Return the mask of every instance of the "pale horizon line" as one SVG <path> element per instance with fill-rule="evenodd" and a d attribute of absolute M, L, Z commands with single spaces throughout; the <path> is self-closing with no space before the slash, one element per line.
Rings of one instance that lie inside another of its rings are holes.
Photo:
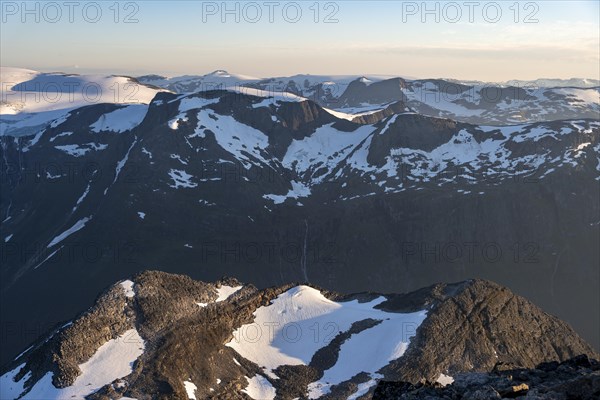
<path fill-rule="evenodd" d="M 408 74 L 353 73 L 336 73 L 332 74 L 324 73 L 303 73 L 281 74 L 257 76 L 238 72 L 231 72 L 229 69 L 223 68 L 212 69 L 205 73 L 185 72 L 148 71 L 131 73 L 123 72 L 118 72 L 123 68 L 115 68 L 116 72 L 103 68 L 81 68 L 76 66 L 48 67 L 28 67 L 8 65 L 0 65 L 0 68 L 9 68 L 29 70 L 47 74 L 54 73 L 80 75 L 105 75 L 124 76 L 136 78 L 148 75 L 156 75 L 169 79 L 187 76 L 194 77 L 199 77 L 209 75 L 222 70 L 228 74 L 242 76 L 251 79 L 261 80 L 273 78 L 289 78 L 297 76 L 317 76 L 342 78 L 361 77 L 376 77 L 388 79 L 399 78 L 411 80 L 449 80 L 469 82 L 496 83 L 503 83 L 513 81 L 521 81 L 523 82 L 541 80 L 558 80 L 565 81 L 577 79 L 582 80 L 591 80 L 600 81 L 600 76 L 595 78 L 579 76 L 561 77 L 555 77 L 543 76 L 531 79 L 517 77 L 503 80 L 488 80 L 464 78 L 459 78 L 448 76 L 421 76 L 419 77 Z"/>

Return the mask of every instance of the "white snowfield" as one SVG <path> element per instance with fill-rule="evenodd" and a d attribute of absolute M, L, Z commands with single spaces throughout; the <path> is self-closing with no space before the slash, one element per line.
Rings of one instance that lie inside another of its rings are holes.
<path fill-rule="evenodd" d="M 446 375 L 442 373 L 441 373 L 437 379 L 436 382 L 440 383 L 441 385 L 446 386 L 452 384 L 454 381 L 453 377 L 451 376 Z"/>
<path fill-rule="evenodd" d="M 120 283 L 125 293 L 125 296 L 129 298 L 133 298 L 135 295 L 134 286 L 134 282 L 130 280 L 125 280 Z"/>
<path fill-rule="evenodd" d="M 80 145 L 75 144 L 71 145 L 67 145 L 55 146 L 56 149 L 64 152 L 71 156 L 76 157 L 80 157 L 85 156 L 86 153 L 93 151 L 99 151 L 104 150 L 108 147 L 106 144 L 89 143 Z"/>
<path fill-rule="evenodd" d="M 356 400 L 360 397 L 364 395 L 373 387 L 377 385 L 379 379 L 383 378 L 383 375 L 377 374 L 372 374 L 371 376 L 373 379 L 363 383 L 358 384 L 357 389 L 353 394 L 349 396 L 347 400 Z"/>
<path fill-rule="evenodd" d="M 218 143 L 222 148 L 236 157 L 248 170 L 254 165 L 269 164 L 269 160 L 265 158 L 265 152 L 269 144 L 267 135 L 261 131 L 239 122 L 234 117 L 217 114 L 207 109 L 201 109 L 198 114 L 199 124 L 203 125 L 209 130 L 213 132 Z"/>
<path fill-rule="evenodd" d="M 21 370 L 26 364 L 21 364 L 13 370 L 8 372 L 0 377 L 0 398 L 4 400 L 12 399 L 16 399 L 21 395 L 24 390 L 24 385 L 27 380 L 31 377 L 31 372 L 26 373 L 20 380 L 15 382 L 14 379 Z"/>
<path fill-rule="evenodd" d="M 72 226 L 68 229 L 57 236 L 48 244 L 47 248 L 51 248 L 57 244 L 74 233 L 82 229 L 88 221 L 92 219 L 92 216 L 86 217 L 78 221 Z"/>
<path fill-rule="evenodd" d="M 201 97 L 197 97 L 193 96 L 188 96 L 181 98 L 178 110 L 179 110 L 180 115 L 190 110 L 199 109 L 219 102 L 221 98 L 217 97 L 210 99 L 206 99 Z"/>
<path fill-rule="evenodd" d="M 79 366 L 82 373 L 78 376 L 73 385 L 62 389 L 57 389 L 52 383 L 53 372 L 49 372 L 45 375 L 21 398 L 25 400 L 61 400 L 82 399 L 117 379 L 122 378 L 130 374 L 134 363 L 144 352 L 145 344 L 143 340 L 135 329 L 131 329 L 120 336 L 103 344 L 89 360 Z M 14 370 L 0 377 L 0 399 L 5 400 L 17 399 L 23 392 L 23 385 L 27 379 L 27 375 L 17 383 L 12 380 L 24 365 L 21 365 Z"/>
<path fill-rule="evenodd" d="M 227 300 L 244 287 L 242 286 L 236 286 L 234 287 L 226 285 L 221 285 L 221 287 L 215 289 L 217 293 L 217 299 L 210 303 L 196 302 L 197 305 L 201 308 L 207 307 L 209 304 L 213 304 L 225 301 Z"/>
<path fill-rule="evenodd" d="M 182 170 L 170 169 L 169 175 L 173 181 L 173 184 L 170 184 L 169 186 L 176 189 L 181 188 L 194 188 L 198 185 L 192 181 L 193 176 Z"/>
<path fill-rule="evenodd" d="M 385 108 L 378 105 L 376 107 L 367 111 L 356 111 L 353 109 L 342 109 L 345 111 L 336 110 L 325 108 L 324 107 L 325 111 L 340 119 L 344 119 L 349 121 L 353 121 L 356 117 L 369 115 L 375 113 L 384 109 Z"/>
<path fill-rule="evenodd" d="M 179 129 L 180 121 L 185 122 L 189 121 L 188 120 L 188 119 L 185 115 L 181 114 L 177 116 L 169 121 L 168 124 L 169 128 L 173 130 L 177 130 Z"/>
<path fill-rule="evenodd" d="M 186 393 L 188 397 L 188 399 L 193 400 L 197 400 L 197 399 L 195 395 L 195 391 L 197 390 L 197 386 L 192 382 L 188 381 L 184 381 L 184 386 L 186 390 Z"/>
<path fill-rule="evenodd" d="M 345 132 L 339 131 L 333 127 L 333 123 L 318 128 L 312 135 L 308 136 L 301 140 L 293 140 L 289 147 L 282 161 L 283 166 L 293 169 L 306 179 L 311 178 L 312 183 L 320 183 L 327 174 L 321 174 L 313 180 L 312 176 L 317 169 L 326 168 L 329 172 L 345 160 L 351 160 L 347 158 L 354 150 L 361 147 L 361 143 L 375 132 L 376 128 L 370 125 L 362 126 L 351 132 Z M 366 153 L 364 159 L 355 165 L 359 170 L 368 165 L 366 158 Z"/>
<path fill-rule="evenodd" d="M 90 126 L 93 132 L 110 131 L 120 133 L 133 129 L 141 123 L 146 115 L 149 106 L 143 104 L 135 105 L 125 106 L 114 111 L 103 115 L 95 123 Z"/>
<path fill-rule="evenodd" d="M 273 300 L 270 305 L 261 307 L 255 311 L 253 323 L 242 326 L 233 333 L 233 339 L 226 345 L 232 348 L 243 357 L 255 363 L 264 369 L 267 376 L 275 378 L 274 370 L 281 365 L 308 365 L 317 351 L 326 346 L 340 333 L 348 331 L 355 322 L 371 319 L 377 321 L 376 325 L 353 334 L 342 344 L 336 365 L 326 371 L 322 379 L 309 385 L 311 398 L 316 398 L 328 393 L 331 386 L 349 380 L 360 372 L 367 372 L 373 379 L 381 377 L 377 373 L 380 369 L 403 355 L 412 337 L 426 316 L 426 311 L 410 313 L 395 313 L 379 310 L 374 307 L 386 300 L 383 296 L 368 302 L 361 303 L 356 300 L 345 302 L 336 302 L 328 299 L 316 289 L 308 286 L 297 286 L 283 293 Z M 365 389 L 367 385 L 363 385 L 359 390 Z"/>
<path fill-rule="evenodd" d="M 267 379 L 260 375 L 256 375 L 251 378 L 245 377 L 248 382 L 248 385 L 245 389 L 241 390 L 254 400 L 273 400 L 276 395 L 276 390 Z"/>
<path fill-rule="evenodd" d="M 310 196 L 311 192 L 309 187 L 301 183 L 296 181 L 291 181 L 292 189 L 290 189 L 286 195 L 277 195 L 271 194 L 262 196 L 265 198 L 271 200 L 276 204 L 280 204 L 284 202 L 288 199 L 297 199 Z"/>
<path fill-rule="evenodd" d="M 122 104 L 148 104 L 160 90 L 132 81 L 130 77 L 97 75 L 72 75 L 60 73 L 46 73 L 18 68 L 0 67 L 0 135 L 9 134 L 17 136 L 34 134 L 52 121 L 65 118 L 70 111 L 80 107 L 103 103 Z M 135 111 L 131 109 L 109 117 L 109 122 L 117 123 L 118 129 L 131 125 L 130 119 L 138 119 L 142 109 Z M 104 124 L 101 120 L 94 124 L 94 129 L 102 129 Z"/>
<path fill-rule="evenodd" d="M 233 286 L 222 285 L 221 287 L 216 289 L 217 290 L 218 298 L 214 301 L 217 302 L 221 302 L 226 300 L 243 288 L 243 286 L 239 286 L 231 287 Z"/>

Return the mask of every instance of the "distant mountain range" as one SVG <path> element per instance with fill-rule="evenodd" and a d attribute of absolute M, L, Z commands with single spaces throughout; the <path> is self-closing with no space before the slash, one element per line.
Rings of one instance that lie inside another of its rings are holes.
<path fill-rule="evenodd" d="M 261 79 L 218 70 L 206 75 L 167 78 L 159 75 L 148 75 L 135 78 L 121 76 L 77 75 L 57 73 L 42 73 L 30 70 L 1 67 L 0 134 L 19 136 L 37 133 L 48 123 L 65 116 L 77 107 L 105 103 L 117 104 L 132 103 L 148 104 L 157 92 L 166 90 L 175 93 L 195 93 L 200 91 L 260 89 L 274 95 L 286 96 L 297 95 L 311 100 L 322 106 L 354 117 L 380 111 L 391 103 L 403 101 L 414 110 L 424 115 L 454 119 L 458 121 L 486 125 L 501 125 L 578 118 L 595 118 L 600 111 L 598 104 L 600 83 L 592 79 L 512 81 L 502 83 L 468 82 L 439 79 L 407 79 L 385 76 L 341 76 L 307 75 Z"/>
<path fill-rule="evenodd" d="M 348 114 L 369 113 L 382 109 L 389 103 L 401 100 L 421 114 L 437 117 L 443 117 L 476 124 L 511 124 L 575 118 L 595 118 L 600 111 L 598 106 L 600 81 L 591 79 L 541 79 L 533 81 L 511 81 L 500 83 L 470 82 L 442 79 L 406 79 L 388 76 L 337 76 L 303 75 L 263 79 L 233 74 L 221 70 L 202 76 L 187 76 L 168 78 L 157 76 L 138 76 L 137 81 L 179 93 L 189 93 L 208 90 L 249 87 L 264 90 L 273 94 L 285 92 L 299 95 L 331 109 Z"/>
<path fill-rule="evenodd" d="M 438 386 L 451 384 L 456 376 L 464 386 L 465 373 L 488 372 L 507 366 L 531 368 L 545 361 L 564 361 L 578 355 L 598 356 L 569 326 L 504 288 L 487 281 L 475 280 L 453 284 L 438 284 L 413 293 L 383 295 L 371 293 L 344 296 L 308 285 L 288 285 L 261 290 L 230 279 L 211 284 L 192 280 L 188 277 L 157 272 L 145 272 L 107 288 L 89 310 L 51 332 L 16 358 L 0 378 L 1 398 L 40 399 L 253 399 L 257 400 L 290 399 L 366 399 L 371 397 L 379 380 L 437 382 Z M 592 396 L 595 388 L 584 391 Z M 480 374 L 470 380 L 482 379 Z"/>
<path fill-rule="evenodd" d="M 390 77 L 310 77 L 255 79 L 218 71 L 203 77 L 93 77 L 3 68 L 3 94 L 0 119 L 0 257 L 0 310 L 3 324 L 10 327 L 2 341 L 1 364 L 11 363 L 26 347 L 93 304 L 99 291 L 147 268 L 183 274 L 208 282 L 228 275 L 262 288 L 303 281 L 342 293 L 366 292 L 405 293 L 440 282 L 455 282 L 478 278 L 496 281 L 567 322 L 596 349 L 600 348 L 600 307 L 598 303 L 600 222 L 600 107 L 598 87 L 490 88 L 484 84 L 443 80 L 412 80 Z M 68 368 L 81 364 L 102 344 L 99 339 Z M 36 368 L 35 380 L 51 369 Z"/>

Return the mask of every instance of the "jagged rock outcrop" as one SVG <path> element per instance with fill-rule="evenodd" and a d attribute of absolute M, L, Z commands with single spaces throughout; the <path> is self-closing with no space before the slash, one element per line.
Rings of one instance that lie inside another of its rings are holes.
<path fill-rule="evenodd" d="M 508 367 L 499 362 L 490 373 L 470 373 L 457 375 L 451 385 L 444 386 L 440 383 L 420 382 L 416 384 L 385 381 L 380 382 L 374 392 L 373 400 L 414 400 L 425 399 L 429 400 L 466 399 L 479 399 L 483 400 L 498 399 L 513 399 L 558 400 L 569 399 L 592 400 L 600 397 L 600 364 L 597 360 L 588 358 L 585 354 L 563 362 L 542 363 L 531 369 Z"/>

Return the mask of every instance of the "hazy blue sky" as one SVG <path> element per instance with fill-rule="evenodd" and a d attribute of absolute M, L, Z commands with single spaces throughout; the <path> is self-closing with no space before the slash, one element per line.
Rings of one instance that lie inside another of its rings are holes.
<path fill-rule="evenodd" d="M 423 2 L 381 1 L 348 1 L 326 2 L 303 1 L 295 2 L 279 1 L 271 7 L 264 2 L 228 2 L 226 7 L 235 12 L 223 15 L 223 2 L 181 1 L 153 1 L 119 2 L 79 2 L 70 9 L 61 1 L 52 4 L 29 2 L 24 10 L 21 2 L 2 1 L 1 48 L 1 64 L 43 70 L 126 73 L 131 74 L 158 73 L 170 75 L 204 73 L 219 69 L 260 77 L 301 73 L 322 74 L 381 74 L 422 77 L 443 77 L 486 80 L 531 79 L 541 77 L 579 77 L 598 78 L 600 61 L 599 5 L 597 1 L 569 1 L 499 2 L 478 1 L 478 5 L 468 6 L 465 1 L 447 2 L 428 2 L 425 6 L 434 13 L 423 15 Z M 137 22 L 124 23 L 130 13 Z M 329 23 L 325 23 L 326 16 L 333 13 Z M 97 16 L 97 4 L 102 14 Z"/>

